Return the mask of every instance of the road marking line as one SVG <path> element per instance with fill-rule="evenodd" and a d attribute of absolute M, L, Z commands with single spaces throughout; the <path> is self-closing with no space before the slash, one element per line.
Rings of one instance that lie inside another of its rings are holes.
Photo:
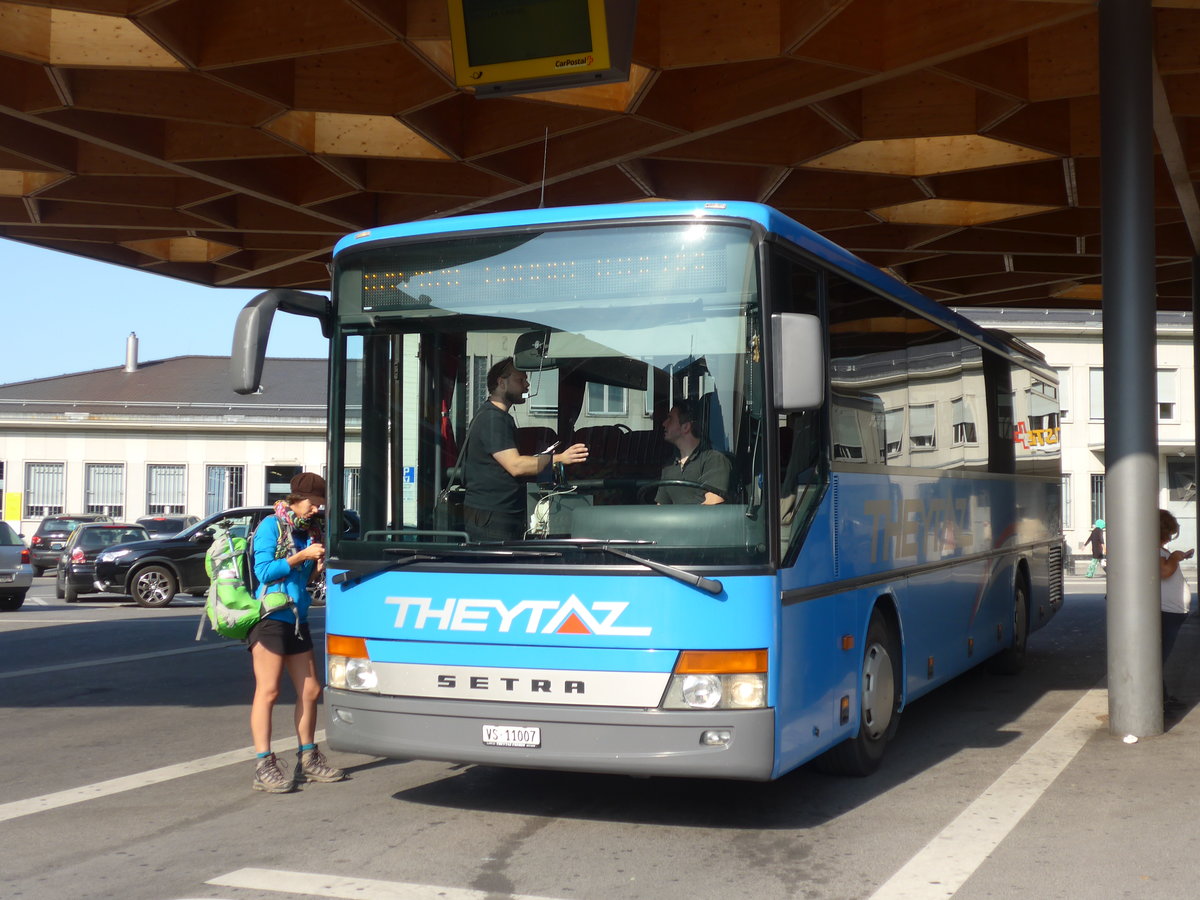
<path fill-rule="evenodd" d="M 0 805 L 0 822 L 83 802 L 221 768 L 233 764 L 246 764 L 249 777 L 249 764 L 255 752 L 252 746 L 240 749 L 79 787 Z M 295 747 L 295 736 L 290 736 L 272 742 L 272 751 L 279 753 Z M 325 739 L 325 731 L 317 731 L 315 740 L 322 743 Z"/>
<path fill-rule="evenodd" d="M 1096 687 L 1088 692 L 1048 731 L 956 818 L 871 896 L 870 900 L 928 900 L 933 897 L 952 897 L 1013 829 L 1096 732 L 1108 710 L 1107 690 Z"/>
<path fill-rule="evenodd" d="M 229 642 L 216 644 L 206 644 L 169 650 L 149 652 L 118 657 L 104 658 L 5 672 L 0 672 L 0 679 L 42 674 L 96 666 L 122 663 L 176 655 L 214 650 L 244 648 L 245 644 Z"/>
<path fill-rule="evenodd" d="M 311 897 L 340 898 L 347 900 L 485 900 L 495 894 L 478 890 L 431 885 L 258 868 L 243 868 L 205 882 L 211 885 L 274 892 L 292 893 Z M 550 898 L 522 894 L 506 894 L 512 900 L 554 900 Z"/>

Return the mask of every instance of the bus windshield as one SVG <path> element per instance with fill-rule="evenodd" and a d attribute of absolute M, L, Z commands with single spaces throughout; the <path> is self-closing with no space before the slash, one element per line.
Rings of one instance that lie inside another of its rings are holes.
<path fill-rule="evenodd" d="M 337 319 L 333 358 L 332 447 L 343 470 L 342 504 L 361 515 L 361 539 L 338 549 L 343 556 L 382 559 L 416 548 L 486 550 L 488 542 L 472 538 L 464 521 L 464 504 L 471 503 L 470 467 L 464 465 L 472 424 L 488 398 L 487 372 L 506 358 L 529 379 L 528 396 L 511 405 L 517 448 L 522 455 L 559 452 L 578 442 L 588 446 L 587 461 L 569 466 L 546 465 L 540 475 L 521 479 L 523 533 L 516 540 L 549 552 L 520 557 L 521 564 L 568 562 L 605 544 L 671 565 L 758 565 L 766 562 L 767 535 L 763 507 L 764 412 L 762 326 L 755 234 L 744 224 L 682 221 L 443 236 L 359 248 L 338 256 L 334 279 Z M 666 425 L 674 408 L 674 423 L 687 419 L 697 447 Z M 589 552 L 586 562 L 629 564 L 615 554 Z M 704 477 L 687 461 L 708 453 Z"/>

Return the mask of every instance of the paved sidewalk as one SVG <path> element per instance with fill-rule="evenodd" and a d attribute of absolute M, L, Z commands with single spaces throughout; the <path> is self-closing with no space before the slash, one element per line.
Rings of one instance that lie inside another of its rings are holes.
<path fill-rule="evenodd" d="M 1105 703 L 1098 704 L 1096 731 L 1011 833 L 955 895 L 956 900 L 991 898 L 1088 898 L 1162 898 L 1166 900 L 1196 896 L 1200 889 L 1200 642 L 1200 616 L 1193 614 L 1185 623 L 1165 671 L 1168 687 L 1183 703 L 1183 709 L 1164 718 L 1164 734 L 1127 743 L 1109 730 Z M 1092 584 L 1076 576 L 1068 578 L 1068 594 L 1089 589 Z M 933 888 L 928 897 L 947 896 Z M 1106 685 L 1096 687 L 1106 701 Z M 1194 590 L 1197 583 L 1193 572 L 1188 579 Z"/>

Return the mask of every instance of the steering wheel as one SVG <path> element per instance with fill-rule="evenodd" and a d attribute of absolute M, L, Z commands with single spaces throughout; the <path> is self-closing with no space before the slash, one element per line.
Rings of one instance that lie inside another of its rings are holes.
<path fill-rule="evenodd" d="M 695 481 L 679 479 L 659 479 L 646 482 L 638 486 L 636 493 L 636 498 L 639 503 L 647 502 L 647 497 L 651 489 L 663 486 L 684 486 L 700 489 L 703 493 L 712 490 L 706 485 Z"/>

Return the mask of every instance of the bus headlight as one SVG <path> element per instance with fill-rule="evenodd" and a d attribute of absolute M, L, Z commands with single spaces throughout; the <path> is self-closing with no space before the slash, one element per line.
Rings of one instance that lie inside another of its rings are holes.
<path fill-rule="evenodd" d="M 350 658 L 338 656 L 330 656 L 327 663 L 328 686 L 337 689 L 370 692 L 378 689 L 378 677 L 370 660 L 362 658 Z"/>
<path fill-rule="evenodd" d="M 689 675 L 683 676 L 681 690 L 683 700 L 690 708 L 711 709 L 717 708 L 721 701 L 723 692 L 719 676 L 709 674 L 707 675 Z"/>
<path fill-rule="evenodd" d="M 765 706 L 766 687 L 765 682 L 765 676 L 760 674 L 727 675 L 726 692 L 728 703 L 731 708 L 759 708 Z"/>
<path fill-rule="evenodd" d="M 664 709 L 752 709 L 765 707 L 767 696 L 766 684 L 767 652 L 763 650 L 749 651 L 685 651 L 680 654 L 662 704 Z"/>
<path fill-rule="evenodd" d="M 336 689 L 369 692 L 377 692 L 379 679 L 366 650 L 366 642 L 361 638 L 355 638 L 336 635 L 327 635 L 327 681 L 329 686 Z"/>

